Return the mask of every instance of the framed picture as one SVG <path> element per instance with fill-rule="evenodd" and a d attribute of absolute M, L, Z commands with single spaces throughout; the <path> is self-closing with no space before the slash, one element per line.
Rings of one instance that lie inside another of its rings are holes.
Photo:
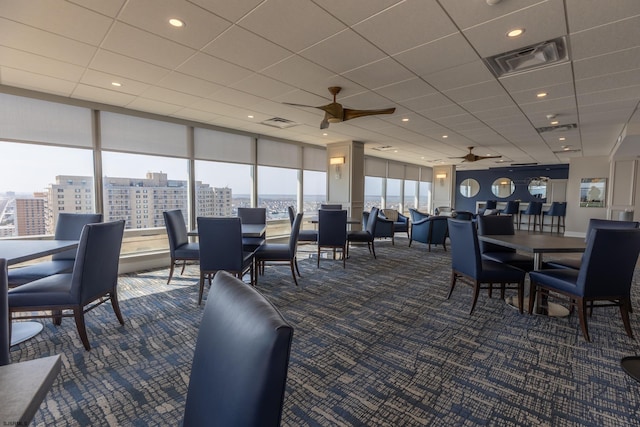
<path fill-rule="evenodd" d="M 580 207 L 595 207 L 600 208 L 605 207 L 606 193 L 606 178 L 582 178 L 580 185 Z"/>

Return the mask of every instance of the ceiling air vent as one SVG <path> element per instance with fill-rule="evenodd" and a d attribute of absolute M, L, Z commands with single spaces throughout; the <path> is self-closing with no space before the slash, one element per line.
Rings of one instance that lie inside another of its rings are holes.
<path fill-rule="evenodd" d="M 392 146 L 380 146 L 378 147 L 372 147 L 372 149 L 379 151 L 384 151 L 382 152 L 394 150 L 396 148 Z"/>
<path fill-rule="evenodd" d="M 282 129 L 293 127 L 299 125 L 299 123 L 286 119 L 278 117 L 274 117 L 261 122 L 261 123 L 265 125 Z"/>
<path fill-rule="evenodd" d="M 563 62 L 568 60 L 568 52 L 565 38 L 561 37 L 552 40 L 540 43 L 483 59 L 495 76 L 500 77 L 533 69 Z"/>
<path fill-rule="evenodd" d="M 571 153 L 581 152 L 581 150 L 579 149 L 574 149 L 564 150 L 565 149 L 558 151 L 553 151 L 554 154 L 558 154 Z"/>
<path fill-rule="evenodd" d="M 537 128 L 536 129 L 538 133 L 551 132 L 560 132 L 572 130 L 577 128 L 577 124 L 573 123 L 569 124 L 565 124 L 561 125 L 549 126 Z"/>

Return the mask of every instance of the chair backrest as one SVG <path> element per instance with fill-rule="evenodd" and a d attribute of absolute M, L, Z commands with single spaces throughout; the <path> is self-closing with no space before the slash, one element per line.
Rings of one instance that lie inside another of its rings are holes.
<path fill-rule="evenodd" d="M 330 246 L 342 246 L 346 243 L 347 231 L 347 210 L 326 210 L 320 209 L 318 212 L 318 240 L 317 244 L 321 246 L 325 245 Z"/>
<path fill-rule="evenodd" d="M 164 211 L 163 214 L 166 230 L 168 235 L 169 247 L 172 258 L 175 254 L 175 250 L 188 242 L 188 238 L 186 225 L 182 211 L 183 210 L 171 210 L 169 211 Z"/>
<path fill-rule="evenodd" d="M 567 203 L 565 202 L 552 202 L 551 206 L 545 215 L 550 216 L 565 216 L 566 214 L 566 207 Z"/>
<path fill-rule="evenodd" d="M 304 214 L 300 213 L 295 216 L 292 226 L 291 224 L 291 230 L 288 245 L 289 243 L 289 253 L 291 258 L 295 257 L 297 248 L 299 233 L 303 216 Z"/>
<path fill-rule="evenodd" d="M 640 251 L 640 229 L 614 229 L 594 228 L 590 234 L 579 272 L 576 285 L 578 294 L 586 297 L 605 296 L 614 297 L 628 295 L 631 287 L 633 275 Z"/>
<path fill-rule="evenodd" d="M 634 229 L 639 228 L 640 222 L 632 221 L 622 221 L 601 219 L 591 218 L 589 222 L 585 238 L 585 240 L 587 243 L 591 233 L 594 229 Z"/>
<path fill-rule="evenodd" d="M 451 207 L 447 206 L 441 206 L 436 208 L 435 208 L 434 212 L 436 216 L 437 215 L 450 217 L 453 210 Z"/>
<path fill-rule="evenodd" d="M 542 211 L 542 207 L 543 203 L 542 202 L 534 201 L 530 201 L 527 208 L 523 213 L 523 214 L 530 215 L 541 215 Z"/>
<path fill-rule="evenodd" d="M 482 270 L 482 264 L 477 235 L 477 231 L 473 222 L 453 219 L 448 219 L 448 225 L 449 235 L 451 242 L 451 251 L 452 269 L 471 277 L 477 277 Z"/>
<path fill-rule="evenodd" d="M 82 231 L 72 274 L 70 294 L 74 297 L 79 298 L 78 302 L 84 305 L 117 286 L 119 259 L 125 223 L 124 219 L 108 222 L 86 224 Z"/>
<path fill-rule="evenodd" d="M 99 223 L 103 221 L 103 215 L 98 213 L 94 214 L 81 214 L 59 213 L 57 220 L 54 238 L 57 240 L 78 240 L 81 234 L 84 225 L 92 223 Z M 76 256 L 76 251 L 75 249 L 51 255 L 53 260 L 74 260 Z"/>
<path fill-rule="evenodd" d="M 497 207 L 497 200 L 487 200 L 485 204 L 485 209 L 496 209 Z"/>
<path fill-rule="evenodd" d="M 321 205 L 320 209 L 331 210 L 342 210 L 342 204 L 321 204 Z"/>
<path fill-rule="evenodd" d="M 296 214 L 295 209 L 291 206 L 287 206 L 287 211 L 290 223 L 292 226 L 295 219 Z"/>
<path fill-rule="evenodd" d="M 460 211 L 454 210 L 452 214 L 452 217 L 459 220 L 473 220 L 474 216 L 472 212 L 466 211 Z"/>
<path fill-rule="evenodd" d="M 520 202 L 518 201 L 507 201 L 507 204 L 505 208 L 502 213 L 507 214 L 514 215 L 519 213 L 519 208 Z"/>
<path fill-rule="evenodd" d="M 197 217 L 200 258 L 199 266 L 201 271 L 218 271 L 223 270 L 236 272 L 242 271 L 243 264 L 242 223 L 240 218 L 236 217 Z"/>
<path fill-rule="evenodd" d="M 417 222 L 425 218 L 429 218 L 429 214 L 421 212 L 415 209 L 411 208 L 409 210 L 411 221 L 412 222 Z"/>
<path fill-rule="evenodd" d="M 398 210 L 394 209 L 382 209 L 381 212 L 383 216 L 387 219 L 395 222 L 398 221 L 399 214 Z"/>
<path fill-rule="evenodd" d="M 243 224 L 266 224 L 266 208 L 237 208 L 237 215 L 241 220 Z"/>
<path fill-rule="evenodd" d="M 6 365 L 10 363 L 10 343 L 9 334 L 11 325 L 10 324 L 10 318 L 8 304 L 8 288 L 7 265 L 6 259 L 0 257 L 0 366 Z"/>
<path fill-rule="evenodd" d="M 273 305 L 254 288 L 224 272 L 218 272 L 215 276 L 206 303 L 198 334 L 190 376 L 183 423 L 184 427 L 199 426 L 276 426 L 280 425 L 293 332 L 292 328 Z"/>
<path fill-rule="evenodd" d="M 449 217 L 443 216 L 431 216 L 428 221 L 430 224 L 429 241 L 434 244 L 443 244 L 448 236 L 448 221 Z"/>
<path fill-rule="evenodd" d="M 490 216 L 478 216 L 478 235 L 515 235 L 513 220 L 510 216 L 488 215 Z M 494 252 L 516 252 L 516 250 L 499 245 L 480 241 L 479 244 L 481 253 Z"/>
<path fill-rule="evenodd" d="M 374 207 L 372 207 L 367 222 L 365 230 L 372 236 L 375 236 L 375 232 L 378 219 L 379 212 L 380 212 L 378 208 Z"/>

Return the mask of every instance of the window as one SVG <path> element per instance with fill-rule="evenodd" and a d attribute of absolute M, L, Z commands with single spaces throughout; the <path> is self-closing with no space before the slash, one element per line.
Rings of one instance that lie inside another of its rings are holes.
<path fill-rule="evenodd" d="M 424 212 L 431 212 L 431 192 L 432 182 L 425 182 L 421 181 L 419 184 L 419 190 L 418 209 Z"/>
<path fill-rule="evenodd" d="M 383 198 L 382 193 L 382 186 L 383 178 L 370 176 L 365 176 L 364 203 L 364 211 L 370 211 L 372 207 L 381 207 Z"/>
<path fill-rule="evenodd" d="M 213 216 L 222 217 L 237 216 L 237 207 L 251 207 L 251 165 L 206 161 L 195 161 L 196 199 L 196 216 Z"/>
<path fill-rule="evenodd" d="M 322 203 L 326 201 L 326 189 L 327 185 L 326 180 L 326 172 L 304 170 L 303 173 L 303 213 L 310 214 L 317 214 L 317 211 Z"/>
<path fill-rule="evenodd" d="M 399 210 L 401 198 L 402 183 L 402 179 L 397 179 L 387 178 L 387 183 L 386 202 L 384 207 L 387 209 L 395 209 Z"/>
<path fill-rule="evenodd" d="M 417 209 L 416 202 L 417 204 L 416 196 L 417 196 L 416 192 L 418 184 L 417 181 L 409 180 L 404 180 L 404 195 L 403 208 L 404 214 L 408 214 L 410 208 Z"/>
<path fill-rule="evenodd" d="M 284 219 L 288 219 L 287 206 L 297 206 L 297 170 L 283 168 L 263 166 L 258 166 L 258 199 L 257 206 L 267 208 L 267 220 Z"/>

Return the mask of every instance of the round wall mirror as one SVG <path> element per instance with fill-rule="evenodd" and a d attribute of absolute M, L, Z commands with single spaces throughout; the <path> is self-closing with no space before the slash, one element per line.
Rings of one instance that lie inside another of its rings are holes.
<path fill-rule="evenodd" d="M 508 197 L 514 193 L 515 189 L 515 185 L 511 179 L 504 177 L 495 180 L 491 187 L 492 192 L 496 197 L 500 198 L 504 198 Z"/>
<path fill-rule="evenodd" d="M 546 200 L 547 194 L 547 182 L 549 181 L 545 178 L 532 178 L 528 185 L 528 190 L 532 196 L 543 201 Z"/>
<path fill-rule="evenodd" d="M 476 196 L 479 193 L 480 185 L 478 181 L 472 178 L 467 178 L 461 182 L 459 190 L 462 196 L 469 198 Z"/>

